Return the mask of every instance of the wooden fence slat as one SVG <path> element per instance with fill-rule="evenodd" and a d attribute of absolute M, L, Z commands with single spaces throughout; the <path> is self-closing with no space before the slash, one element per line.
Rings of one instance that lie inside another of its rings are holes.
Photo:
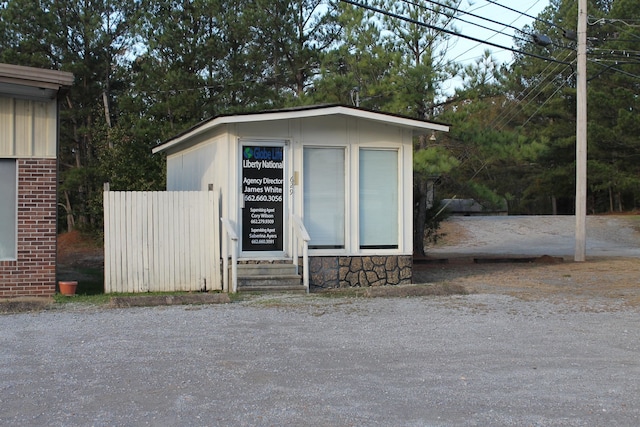
<path fill-rule="evenodd" d="M 207 290 L 221 290 L 220 263 L 220 240 L 217 226 L 219 222 L 218 195 L 214 192 L 120 192 L 104 191 L 105 227 L 105 292 L 137 292 L 185 290 L 190 291 L 202 290 L 206 282 Z"/>
<path fill-rule="evenodd" d="M 126 193 L 122 193 L 118 199 L 120 205 L 118 214 L 119 216 L 117 225 L 118 229 L 118 237 L 117 235 L 119 249 L 120 265 L 122 269 L 119 276 L 119 281 L 117 284 L 116 292 L 125 292 L 128 290 L 124 287 L 128 281 L 127 274 L 127 250 L 126 252 L 127 232 L 125 228 L 124 228 L 127 223 L 125 206 L 126 208 Z"/>
<path fill-rule="evenodd" d="M 110 267 L 114 264 L 111 259 L 112 253 L 112 242 L 113 232 L 111 228 L 113 214 L 111 210 L 113 204 L 110 200 L 111 196 L 110 192 L 106 191 L 103 194 L 104 216 L 105 214 L 104 223 L 104 265 L 105 285 L 112 282 L 112 270 Z"/>

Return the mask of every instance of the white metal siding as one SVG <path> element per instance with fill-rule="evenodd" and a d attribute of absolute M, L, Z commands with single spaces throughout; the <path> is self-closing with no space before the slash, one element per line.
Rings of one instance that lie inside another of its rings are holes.
<path fill-rule="evenodd" d="M 215 154 L 218 146 L 214 143 L 208 143 L 180 153 L 168 156 L 167 161 L 167 191 L 196 191 L 207 190 L 210 183 L 214 183 L 214 178 L 213 174 Z"/>
<path fill-rule="evenodd" d="M 222 289 L 220 273 L 219 223 L 218 192 L 106 192 L 104 194 L 105 230 L 105 292 L 148 292 L 218 290 Z"/>
<path fill-rule="evenodd" d="M 54 158 L 56 154 L 56 133 L 57 113 L 56 101 L 37 101 L 4 97 L 0 97 L 0 157 L 15 157 L 28 158 L 32 157 L 45 158 Z"/>
<path fill-rule="evenodd" d="M 302 187 L 303 165 L 303 146 L 337 146 L 345 148 L 346 158 L 345 195 L 347 203 L 345 223 L 346 233 L 345 249 L 333 252 L 326 250 L 323 254 L 349 254 L 360 255 L 358 229 L 358 150 L 362 147 L 375 147 L 399 150 L 399 203 L 400 207 L 399 218 L 399 247 L 395 250 L 375 250 L 380 254 L 412 254 L 412 129 L 350 117 L 309 117 L 270 122 L 241 123 L 223 126 L 217 133 L 196 142 L 191 146 L 170 154 L 167 160 L 167 190 L 205 190 L 210 182 L 214 185 L 214 189 L 221 192 L 223 216 L 240 223 L 241 207 L 239 177 L 240 154 L 239 141 L 252 139 L 267 140 L 283 139 L 290 142 L 285 177 L 291 183 L 296 175 L 299 181 L 293 185 L 287 201 L 296 215 L 304 216 Z"/>

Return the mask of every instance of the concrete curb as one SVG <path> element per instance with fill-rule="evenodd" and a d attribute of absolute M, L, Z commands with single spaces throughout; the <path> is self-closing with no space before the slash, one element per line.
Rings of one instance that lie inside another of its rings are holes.
<path fill-rule="evenodd" d="M 119 297 L 112 297 L 108 306 L 116 308 L 139 307 L 170 305 L 208 304 L 226 304 L 231 302 L 227 293 L 202 293 L 200 294 L 172 295 L 155 295 L 151 296 L 147 295 Z"/>
<path fill-rule="evenodd" d="M 4 314 L 39 311 L 49 308 L 54 302 L 53 298 L 45 297 L 19 297 L 8 299 L 0 300 L 0 314 Z"/>

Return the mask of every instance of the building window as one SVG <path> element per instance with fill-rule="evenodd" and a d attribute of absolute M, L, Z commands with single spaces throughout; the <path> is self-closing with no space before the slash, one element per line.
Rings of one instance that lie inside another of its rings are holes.
<path fill-rule="evenodd" d="M 359 152 L 359 236 L 361 249 L 393 249 L 398 248 L 399 240 L 398 236 L 399 230 L 398 218 L 399 212 L 398 175 L 398 150 L 362 148 Z"/>
<path fill-rule="evenodd" d="M 344 148 L 317 148 L 305 147 L 303 151 L 303 158 L 304 224 L 311 238 L 308 248 L 319 249 L 335 249 L 344 248 L 345 244 L 345 152 Z"/>
<path fill-rule="evenodd" d="M 2 202 L 0 204 L 0 260 L 15 260 L 17 256 L 16 238 L 17 234 L 17 185 L 16 162 L 14 159 L 0 159 L 0 199 Z"/>

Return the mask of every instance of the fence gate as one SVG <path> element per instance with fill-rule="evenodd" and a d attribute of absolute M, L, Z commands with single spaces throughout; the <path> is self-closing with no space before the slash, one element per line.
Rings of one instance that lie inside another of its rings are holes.
<path fill-rule="evenodd" d="M 199 192 L 119 192 L 106 189 L 104 195 L 105 293 L 124 292 L 145 292 L 221 290 L 220 270 L 219 223 L 218 195 L 215 191 Z"/>

